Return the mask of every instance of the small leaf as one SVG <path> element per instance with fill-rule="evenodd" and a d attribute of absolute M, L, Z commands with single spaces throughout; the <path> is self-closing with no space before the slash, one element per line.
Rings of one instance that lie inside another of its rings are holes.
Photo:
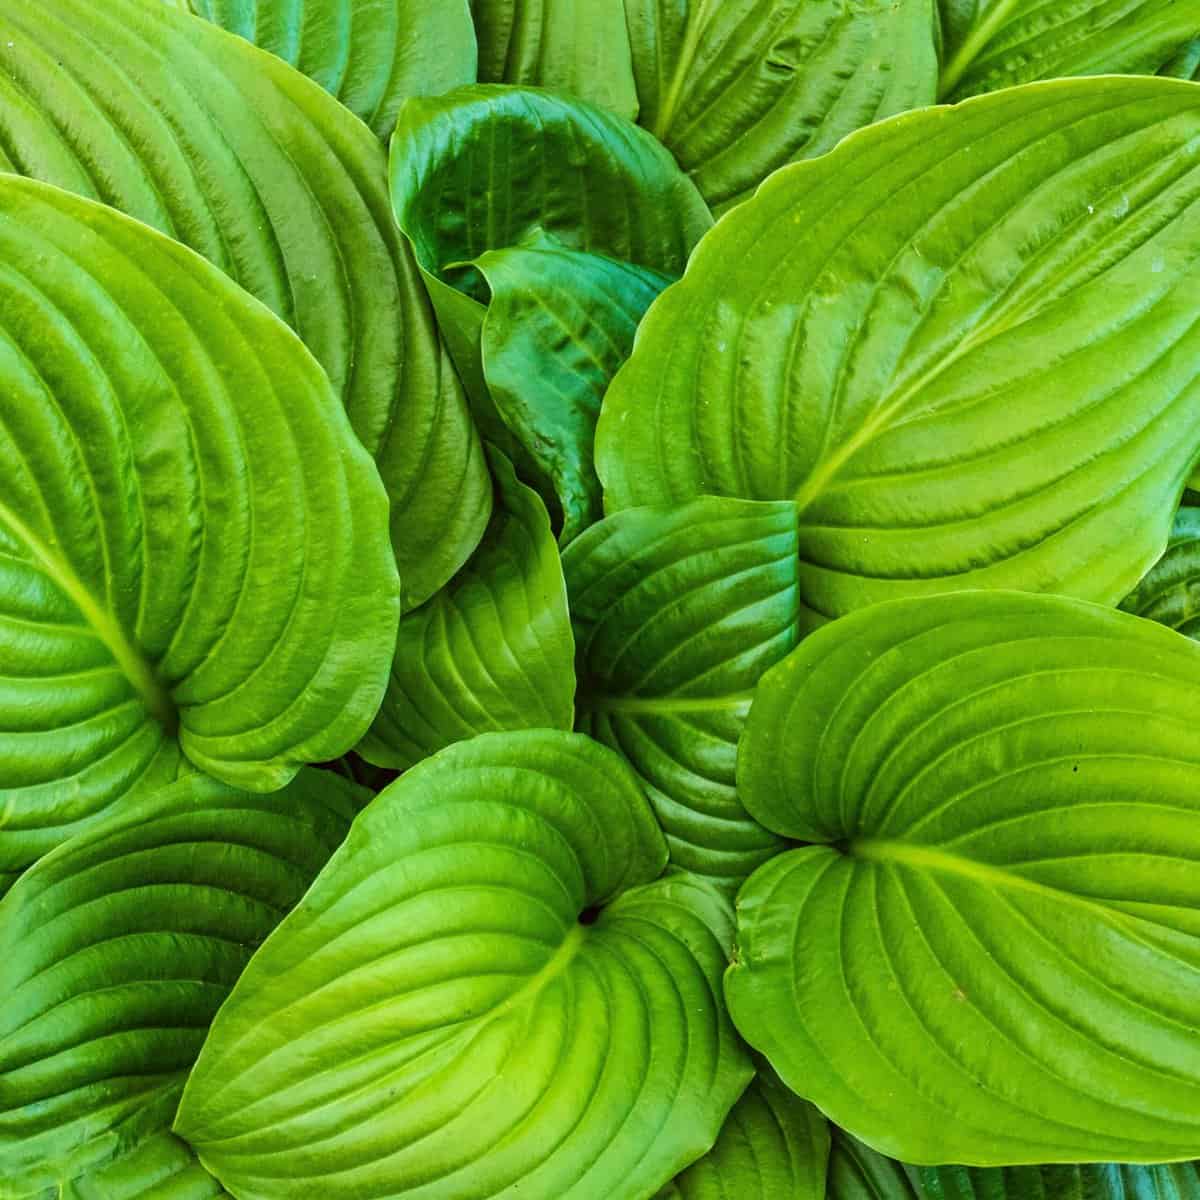
<path fill-rule="evenodd" d="M 1108 79 L 1055 81 L 899 117 L 858 133 L 823 158 L 784 168 L 704 239 L 681 282 L 665 290 L 644 318 L 635 348 L 606 395 L 596 437 L 597 466 L 609 511 L 640 504 L 674 504 L 705 493 L 794 502 L 799 510 L 803 603 L 829 618 L 882 599 L 975 587 L 1017 587 L 1115 604 L 1134 586 L 1164 548 L 1171 514 L 1200 449 L 1200 325 L 1196 320 L 1200 233 L 1200 89 L 1171 79 Z"/>
<path fill-rule="evenodd" d="M 214 1015 L 258 945 L 298 899 L 345 835 L 353 811 L 354 789 L 328 772 L 304 771 L 284 790 L 265 796 L 242 793 L 197 775 L 124 808 L 47 856 L 25 873 L 0 904 L 0 1157 L 0 1195 L 22 1196 L 70 1184 L 72 1196 L 132 1200 L 162 1178 L 205 1197 L 224 1194 L 169 1131 L 185 1078 Z"/>
<path fill-rule="evenodd" d="M 282 58 L 331 93 L 384 139 L 391 134 L 401 102 L 411 95 L 436 95 L 476 79 L 476 44 L 468 0 L 393 0 L 383 5 L 354 0 L 200 0 L 191 0 L 192 11 Z"/>
<path fill-rule="evenodd" d="M 217 778 L 257 791 L 281 788 L 305 762 L 324 761 L 349 749 L 366 731 L 383 695 L 398 616 L 398 585 L 386 535 L 387 503 L 378 475 L 315 360 L 286 326 L 202 258 L 137 221 L 42 183 L 0 176 L 0 457 L 4 474 L 0 507 L 0 870 L 20 870 L 135 788 L 164 784 L 184 769 L 180 753 Z"/>
<path fill-rule="evenodd" d="M 726 992 L 737 1027 L 796 1091 L 877 1150 L 913 1164 L 955 1162 L 983 1166 L 1085 1161 L 1162 1162 L 1200 1155 L 1200 1043 L 1195 1035 L 1200 967 L 1200 646 L 1153 623 L 1079 601 L 981 590 L 864 609 L 818 631 L 762 679 L 739 751 L 738 784 L 748 810 L 776 833 L 823 844 L 787 851 L 757 870 L 738 895 L 738 957 L 726 977 Z"/>
<path fill-rule="evenodd" d="M 615 755 L 581 736 L 552 730 L 483 735 L 424 761 L 373 800 L 302 903 L 258 952 L 218 1017 L 184 1094 L 176 1129 L 239 1200 L 419 1195 L 426 1200 L 480 1200 L 505 1194 L 571 1200 L 643 1200 L 708 1148 L 753 1071 L 721 1008 L 720 981 L 732 934 L 732 913 L 713 889 L 683 877 L 651 882 L 665 861 L 665 847 L 637 783 Z"/>
<path fill-rule="evenodd" d="M 1121 603 L 1121 608 L 1136 615 L 1156 621 L 1200 641 L 1200 507 L 1183 506 L 1177 511 L 1166 551 L 1137 586 Z"/>
<path fill-rule="evenodd" d="M 668 842 L 672 866 L 703 876 L 730 892 L 784 845 L 746 813 L 734 785 L 737 746 L 759 677 L 794 648 L 806 620 L 798 596 L 795 509 L 790 505 L 708 498 L 675 508 L 626 510 L 589 529 L 565 550 L 564 566 L 579 649 L 579 728 L 623 754 L 641 777 Z"/>
<path fill-rule="evenodd" d="M 369 762 L 402 770 L 450 744 L 489 731 L 532 728 L 571 728 L 574 714 L 574 648 L 562 568 L 546 512 L 537 495 L 517 481 L 507 460 L 493 451 L 492 463 L 500 494 L 489 528 L 473 558 L 451 583 L 424 606 L 402 618 L 395 659 L 381 711 L 358 750 Z"/>

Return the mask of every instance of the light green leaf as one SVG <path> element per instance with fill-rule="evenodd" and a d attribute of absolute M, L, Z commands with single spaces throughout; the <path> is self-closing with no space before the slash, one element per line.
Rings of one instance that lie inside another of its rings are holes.
<path fill-rule="evenodd" d="M 732 936 L 732 914 L 714 890 L 684 877 L 649 883 L 662 869 L 666 849 L 636 782 L 613 753 L 578 735 L 550 730 L 484 735 L 427 759 L 373 800 L 300 906 L 256 955 L 213 1027 L 183 1098 L 176 1128 L 239 1200 L 384 1196 L 431 1200 L 536 1197 L 642 1200 L 707 1149 L 753 1070 L 722 1009 L 719 978 Z"/>
<path fill-rule="evenodd" d="M 1200 35 L 1200 7 L 1192 0 L 1057 0 L 940 0 L 943 9 L 944 61 L 938 96 L 954 100 L 1042 79 L 1058 77 L 1126 73 L 1152 73 L 1190 39 Z"/>
<path fill-rule="evenodd" d="M 1138 585 L 1121 603 L 1121 608 L 1136 615 L 1156 621 L 1200 641 L 1200 507 L 1180 507 L 1176 514 L 1166 551 Z"/>
<path fill-rule="evenodd" d="M 391 676 L 380 713 L 357 751 L 373 763 L 402 770 L 450 744 L 488 731 L 534 728 L 571 728 L 574 714 L 574 647 L 562 568 L 545 508 L 537 495 L 516 480 L 510 463 L 496 452 L 491 460 L 500 495 L 484 540 L 465 568 L 428 603 L 402 619 Z"/>
<path fill-rule="evenodd" d="M 665 1200 L 825 1200 L 827 1164 L 830 1150 L 829 1125 L 816 1109 L 786 1088 L 768 1067 L 763 1067 L 731 1112 L 712 1151 L 682 1173 L 659 1198 Z"/>
<path fill-rule="evenodd" d="M 726 994 L 739 1029 L 794 1089 L 872 1147 L 912 1164 L 955 1162 L 982 1166 L 1091 1161 L 1155 1162 L 1197 1157 L 1200 1147 L 1200 1043 L 1195 1032 L 1200 978 L 1200 646 L 1156 624 L 1083 602 L 1014 592 L 965 592 L 865 609 L 817 631 L 761 681 L 739 751 L 738 784 L 748 811 L 779 834 L 823 844 L 785 852 L 758 870 L 738 894 L 738 960 L 726 976 Z"/>
<path fill-rule="evenodd" d="M 385 5 L 368 0 L 191 0 L 192 11 L 282 58 L 329 91 L 385 140 L 391 133 L 401 102 L 411 95 L 435 95 L 474 81 L 476 74 L 476 43 L 468 0 L 390 0 Z"/>
<path fill-rule="evenodd" d="M 420 278 L 393 223 L 387 192 L 385 153 L 375 137 L 341 105 L 287 64 L 202 20 L 153 0 L 10 0 L 0 14 L 0 170 L 13 170 L 105 202 L 171 235 L 208 258 L 294 327 L 327 372 L 346 406 L 356 433 L 376 459 L 391 501 L 392 539 L 409 608 L 427 598 L 462 565 L 486 528 L 492 487 L 460 384 L 441 344 Z"/>
<path fill-rule="evenodd" d="M 188 1150 L 168 1134 L 183 1084 L 214 1015 L 258 945 L 297 901 L 345 835 L 356 803 L 356 788 L 327 772 L 305 770 L 285 790 L 265 796 L 239 792 L 197 775 L 117 811 L 111 818 L 69 841 L 25 873 L 0 904 L 0 1143 L 0 1198 L 59 1196 L 63 1184 L 71 1197 L 131 1200 L 169 1179 L 165 1195 L 222 1195 Z"/>
<path fill-rule="evenodd" d="M 916 1193 L 907 1173 L 902 1165 L 880 1154 L 841 1130 L 835 1130 L 829 1162 L 827 1200 L 917 1200 Z M 1022 1200 L 1035 1200 L 1031 1195 Z"/>
<path fill-rule="evenodd" d="M 1110 1164 L 1035 1166 L 985 1169 L 950 1166 L 920 1168 L 914 1172 L 919 1200 L 1200 1200 L 1200 1176 L 1194 1163 L 1155 1166 L 1118 1165 Z"/>
<path fill-rule="evenodd" d="M 626 0 L 472 0 L 479 43 L 479 81 L 533 85 L 564 91 L 633 121 L 637 116 L 639 104 L 634 79 L 625 14 Z"/>
<path fill-rule="evenodd" d="M 543 497 L 562 513 L 560 541 L 564 544 L 602 516 L 602 491 L 593 466 L 594 433 L 604 391 L 631 351 L 637 326 L 649 305 L 670 280 L 656 271 L 596 255 L 569 250 L 540 230 L 525 244 L 486 252 L 474 262 L 488 284 L 491 297 L 482 332 L 483 368 L 489 393 L 501 419 L 548 484 Z"/>
<path fill-rule="evenodd" d="M 519 245 L 540 229 L 568 249 L 601 255 L 673 276 L 681 274 L 690 252 L 712 220 L 699 194 L 660 144 L 643 130 L 590 104 L 533 88 L 481 85 L 459 89 L 442 98 L 409 100 L 400 115 L 391 150 L 391 193 L 397 221 L 415 251 L 451 352 L 473 398 L 484 434 L 514 456 L 503 426 L 492 412 L 481 373 L 480 340 L 488 291 L 472 263 L 486 251 Z"/>
<path fill-rule="evenodd" d="M 790 651 L 812 619 L 802 611 L 797 582 L 797 530 L 794 506 L 705 498 L 676 508 L 626 510 L 589 529 L 565 550 L 564 566 L 579 649 L 579 728 L 622 753 L 639 773 L 668 841 L 672 866 L 704 876 L 730 892 L 784 844 L 747 815 L 734 786 L 737 746 L 758 678 Z"/>
<path fill-rule="evenodd" d="M 304 763 L 337 757 L 362 737 L 381 701 L 398 617 L 398 586 L 386 536 L 387 508 L 379 477 L 315 360 L 283 323 L 193 252 L 115 211 L 41 184 L 7 175 L 0 183 L 0 637 L 0 868 L 19 871 L 134 788 L 174 779 L 183 754 L 209 774 L 255 791 L 281 788 Z"/>
<path fill-rule="evenodd" d="M 938 71 L 933 0 L 625 0 L 643 125 L 664 142 L 718 214 L 746 198 L 776 167 L 827 152 L 845 135 L 870 122 L 935 101 Z"/>
<path fill-rule="evenodd" d="M 1020 587 L 1117 604 L 1163 551 L 1173 509 L 1200 448 L 1200 333 L 1194 300 L 1200 279 L 1200 89 L 1174 80 L 1114 78 L 1050 82 L 896 118 L 856 134 L 824 158 L 783 169 L 704 240 L 682 281 L 664 291 L 645 316 L 634 351 L 606 396 L 597 432 L 597 465 L 609 509 L 682 501 L 706 493 L 795 502 L 800 512 L 801 589 L 805 604 L 830 617 L 881 599 L 967 587 Z"/>
<path fill-rule="evenodd" d="M 1186 45 L 1163 66 L 1159 73 L 1164 75 L 1191 80 L 1200 80 L 1200 37 Z"/>

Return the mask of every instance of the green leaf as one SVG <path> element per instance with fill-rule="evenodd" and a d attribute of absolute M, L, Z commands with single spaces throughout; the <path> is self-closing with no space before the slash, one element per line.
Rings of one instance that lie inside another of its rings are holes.
<path fill-rule="evenodd" d="M 964 587 L 1020 587 L 1117 604 L 1162 552 L 1175 504 L 1200 447 L 1200 326 L 1196 321 L 1200 206 L 1193 202 L 1200 159 L 1200 90 L 1176 80 L 1116 78 L 1051 82 L 897 118 L 854 135 L 824 158 L 783 169 L 704 239 L 682 281 L 666 290 L 645 315 L 635 349 L 606 396 L 597 432 L 597 465 L 609 509 L 677 502 L 705 493 L 794 502 L 800 511 L 801 591 L 806 605 L 830 617 L 878 600 Z"/>
<path fill-rule="evenodd" d="M 880 1154 L 841 1130 L 835 1130 L 829 1163 L 827 1200 L 917 1200 L 916 1193 L 907 1173 L 902 1165 Z M 1035 1200 L 1031 1195 L 1021 1200 Z"/>
<path fill-rule="evenodd" d="M 0 522 L 0 870 L 20 870 L 132 789 L 167 782 L 181 770 L 180 751 L 208 774 L 259 792 L 283 787 L 303 763 L 330 759 L 350 748 L 366 731 L 383 695 L 398 616 L 398 584 L 386 537 L 387 506 L 376 468 L 355 438 L 324 373 L 288 328 L 202 258 L 134 220 L 44 184 L 0 177 L 0 458 L 4 472 Z"/>
<path fill-rule="evenodd" d="M 491 458 L 500 493 L 488 531 L 468 565 L 428 603 L 402 619 L 391 676 L 380 713 L 357 751 L 373 763 L 402 770 L 448 745 L 490 731 L 544 727 L 570 730 L 574 714 L 574 648 L 563 572 L 545 508 L 536 494 L 516 481 L 511 465 L 497 452 Z"/>
<path fill-rule="evenodd" d="M 579 728 L 622 753 L 639 773 L 667 838 L 672 864 L 732 891 L 758 866 L 784 845 L 749 816 L 734 789 L 737 746 L 758 678 L 795 646 L 801 629 L 810 626 L 797 592 L 797 522 L 792 505 L 704 499 L 675 508 L 626 510 L 589 529 L 566 549 L 563 560 L 580 657 Z"/>
<path fill-rule="evenodd" d="M 479 78 L 481 82 L 537 85 L 566 92 L 633 121 L 637 116 L 639 105 L 633 74 L 629 37 L 626 29 L 625 0 L 472 0 L 479 43 Z"/>
<path fill-rule="evenodd" d="M 384 5 L 350 0 L 214 0 L 191 0 L 192 11 L 282 58 L 334 95 L 384 140 L 391 134 L 401 102 L 411 95 L 435 95 L 474 81 L 476 74 L 476 44 L 468 0 L 394 0 Z"/>
<path fill-rule="evenodd" d="M 239 1200 L 385 1195 L 464 1200 L 503 1196 L 641 1200 L 708 1148 L 753 1070 L 722 1009 L 719 985 L 732 934 L 732 913 L 714 890 L 679 877 L 651 883 L 665 861 L 665 847 L 637 783 L 613 753 L 578 735 L 551 730 L 481 735 L 420 764 L 372 801 L 302 903 L 258 952 L 218 1018 L 185 1091 L 176 1127 Z"/>
<path fill-rule="evenodd" d="M 938 97 L 955 100 L 1024 83 L 1058 77 L 1126 73 L 1152 73 L 1190 39 L 1200 34 L 1200 10 L 1189 0 L 1066 0 L 1048 5 L 1044 0 L 940 0 L 943 14 L 944 60 Z"/>
<path fill-rule="evenodd" d="M 484 433 L 512 455 L 502 423 L 490 412 L 479 353 L 487 290 L 472 263 L 487 251 L 520 245 L 541 229 L 567 249 L 601 255 L 673 276 L 681 275 L 691 249 L 711 224 L 711 217 L 699 194 L 660 144 L 643 130 L 595 106 L 534 88 L 482 85 L 459 89 L 439 99 L 411 99 L 401 111 L 391 150 L 391 197 L 399 226 L 412 244 L 450 350 L 473 398 Z"/>
<path fill-rule="evenodd" d="M 1160 69 L 1159 74 L 1191 80 L 1200 80 L 1200 38 L 1196 38 L 1187 44 Z"/>
<path fill-rule="evenodd" d="M 1105 1164 L 1036 1166 L 984 1169 L 949 1166 L 922 1168 L 914 1172 L 920 1200 L 1200 1200 L 1200 1176 L 1194 1163 L 1157 1166 L 1140 1166 Z"/>
<path fill-rule="evenodd" d="M 802 1100 L 783 1085 L 769 1068 L 763 1067 L 731 1112 L 712 1151 L 682 1173 L 660 1197 L 664 1200 L 826 1200 L 826 1165 L 830 1150 L 829 1124 L 813 1106 Z"/>
<path fill-rule="evenodd" d="M 1176 514 L 1166 551 L 1137 586 L 1121 603 L 1121 608 L 1136 615 L 1156 621 L 1200 641 L 1200 507 L 1180 507 Z"/>
<path fill-rule="evenodd" d="M 845 135 L 870 122 L 934 101 L 938 70 L 934 33 L 936 18 L 933 0 L 677 0 L 625 0 L 643 125 L 664 142 L 718 214 L 744 199 L 773 171 L 787 163 L 826 153 Z"/>
<path fill-rule="evenodd" d="M 483 371 L 496 412 L 548 484 L 543 497 L 562 512 L 560 541 L 564 544 L 602 516 L 602 491 L 593 466 L 595 426 L 604 392 L 631 351 L 637 326 L 649 305 L 670 280 L 656 271 L 596 255 L 570 250 L 539 230 L 526 244 L 485 252 L 474 263 L 489 285 L 491 299 L 482 330 Z"/>
<path fill-rule="evenodd" d="M 1078 601 L 1013 592 L 965 592 L 865 609 L 818 631 L 762 679 L 739 751 L 738 782 L 748 811 L 779 834 L 824 844 L 788 851 L 757 870 L 738 895 L 738 960 L 726 977 L 726 994 L 739 1029 L 791 1087 L 872 1147 L 907 1162 L 989 1165 L 1091 1161 L 1155 1162 L 1196 1157 L 1200 1149 L 1200 1043 L 1194 1034 L 1200 979 L 1200 646 L 1151 622 Z"/>
<path fill-rule="evenodd" d="M 0 13 L 0 170 L 13 170 L 105 202 L 171 235 L 208 258 L 295 328 L 326 371 L 346 404 L 355 432 L 376 459 L 391 501 L 392 539 L 409 608 L 427 598 L 463 564 L 485 529 L 492 488 L 459 380 L 441 344 L 421 281 L 389 211 L 385 152 L 368 130 L 328 94 L 285 63 L 200 19 L 150 0 L 13 0 Z"/>
<path fill-rule="evenodd" d="M 346 834 L 353 810 L 355 788 L 328 773 L 305 770 L 285 790 L 265 796 L 239 792 L 197 775 L 122 809 L 108 820 L 69 841 L 25 873 L 0 904 L 0 1158 L 0 1197 L 56 1196 L 64 1184 L 71 1196 L 124 1200 L 141 1195 L 164 1175 L 174 1188 L 196 1187 L 200 1196 L 223 1194 L 169 1130 L 185 1079 L 214 1015 L 258 945 L 299 898 Z"/>

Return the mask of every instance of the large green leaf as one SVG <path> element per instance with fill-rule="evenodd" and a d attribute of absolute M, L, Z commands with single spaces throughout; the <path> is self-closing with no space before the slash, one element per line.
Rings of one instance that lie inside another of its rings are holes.
<path fill-rule="evenodd" d="M 622 753 L 640 774 L 667 838 L 672 864 L 734 891 L 750 872 L 784 845 L 747 814 L 734 787 L 737 745 L 759 676 L 794 648 L 801 630 L 810 624 L 798 597 L 796 511 L 787 503 L 770 504 L 711 498 L 672 508 L 628 509 L 591 528 L 565 550 L 564 566 L 579 649 L 579 727 Z"/>
<path fill-rule="evenodd" d="M 642 1200 L 710 1146 L 752 1070 L 721 1006 L 720 979 L 732 934 L 732 914 L 714 890 L 684 877 L 649 883 L 662 869 L 666 849 L 635 779 L 611 752 L 574 733 L 527 731 L 484 735 L 428 759 L 375 798 L 300 906 L 257 953 L 217 1020 L 185 1091 L 176 1128 L 239 1200 L 378 1196 L 465 1200 L 483 1197 Z"/>
<path fill-rule="evenodd" d="M 919 1200 L 1200 1200 L 1200 1175 L 1194 1163 L 1157 1166 L 1136 1166 L 1107 1164 L 1038 1166 L 984 1169 L 953 1166 L 919 1168 L 914 1174 Z"/>
<path fill-rule="evenodd" d="M 1120 608 L 1143 617 L 1156 621 L 1200 641 L 1200 507 L 1183 506 L 1176 513 L 1166 551 L 1137 586 L 1121 603 Z"/>
<path fill-rule="evenodd" d="M 391 676 L 379 715 L 358 751 L 373 763 L 402 770 L 449 744 L 489 731 L 531 728 L 571 728 L 574 714 L 574 647 L 562 568 L 546 511 L 536 494 L 516 481 L 511 465 L 497 453 L 491 457 L 500 495 L 487 533 L 467 566 L 427 604 L 402 618 Z"/>
<path fill-rule="evenodd" d="M 965 592 L 865 609 L 814 633 L 760 683 L 739 752 L 738 781 L 747 809 L 779 834 L 823 844 L 785 852 L 758 870 L 738 894 L 738 957 L 725 987 L 738 1028 L 794 1089 L 872 1147 L 907 1162 L 988 1165 L 1090 1161 L 1154 1162 L 1196 1157 L 1200 1149 L 1200 1042 L 1195 1032 L 1200 970 L 1200 646 L 1151 622 L 1078 601 L 1013 592 Z"/>
<path fill-rule="evenodd" d="M 598 254 L 674 276 L 681 274 L 691 249 L 712 223 L 703 200 L 663 147 L 645 131 L 595 106 L 534 88 L 482 85 L 458 89 L 442 98 L 410 100 L 402 110 L 391 148 L 391 190 L 397 221 L 414 248 L 447 341 L 480 412 L 485 432 L 503 445 L 503 426 L 490 418 L 480 359 L 480 338 L 488 291 L 471 263 L 486 252 L 522 244 L 540 229 L 570 250 Z"/>
<path fill-rule="evenodd" d="M 634 79 L 625 12 L 626 0 L 472 0 L 479 43 L 479 81 L 543 86 L 567 92 L 631 120 L 637 117 L 639 105 Z"/>
<path fill-rule="evenodd" d="M 383 695 L 398 616 L 398 587 L 386 535 L 388 506 L 375 467 L 355 438 L 323 371 L 286 326 L 203 259 L 145 226 L 105 207 L 37 182 L 0 176 L 0 637 L 0 870 L 20 870 L 133 788 L 175 778 L 182 753 L 210 774 L 256 791 L 280 788 L 306 763 L 337 757 L 363 736 Z"/>
<path fill-rule="evenodd" d="M 483 369 L 489 393 L 498 414 L 547 484 L 544 497 L 562 513 L 560 541 L 564 544 L 602 516 L 602 491 L 593 466 L 595 426 L 604 392 L 631 351 L 637 326 L 649 305 L 670 280 L 656 271 L 596 255 L 569 250 L 540 230 L 525 244 L 486 252 L 474 262 L 489 286 L 491 298 L 482 332 Z"/>
<path fill-rule="evenodd" d="M 1200 448 L 1200 332 L 1194 301 L 1200 278 L 1200 89 L 1176 80 L 1115 78 L 1050 82 L 896 118 L 850 137 L 829 156 L 783 169 L 704 240 L 681 282 L 665 290 L 646 315 L 632 356 L 607 393 L 597 432 L 597 464 L 610 510 L 712 493 L 795 502 L 800 512 L 801 583 L 805 604 L 831 617 L 876 600 L 964 587 L 1020 587 L 1118 603 L 1162 551 L 1175 504 Z"/>
<path fill-rule="evenodd" d="M 717 213 L 748 197 L 767 175 L 786 163 L 826 153 L 846 134 L 877 119 L 934 102 L 939 70 L 934 35 L 936 16 L 933 0 L 625 0 L 642 124 L 662 139 Z"/>
<path fill-rule="evenodd" d="M 768 1067 L 762 1069 L 730 1113 L 711 1152 L 687 1169 L 661 1194 L 659 1200 L 825 1200 L 827 1164 L 830 1150 L 829 1125 L 816 1109 L 786 1088 Z"/>
<path fill-rule="evenodd" d="M 1064 76 L 1118 73 L 1153 73 L 1190 38 L 1200 35 L 1200 6 L 1193 0 L 1046 0 L 942 0 L 944 63 L 938 95 L 955 100 L 1032 81 Z"/>
<path fill-rule="evenodd" d="M 181 240 L 215 263 L 297 329 L 342 395 L 356 433 L 377 460 L 392 504 L 392 538 L 409 607 L 429 597 L 464 562 L 485 528 L 492 490 L 458 379 L 440 343 L 420 278 L 391 220 L 383 149 L 367 129 L 329 95 L 285 63 L 200 19 L 150 0 L 7 0 L 0 15 L 0 170 L 14 170 L 103 201 Z"/>
<path fill-rule="evenodd" d="M 916 1192 L 903 1165 L 878 1153 L 840 1130 L 835 1130 L 829 1162 L 827 1200 L 917 1200 Z M 1031 1195 L 1022 1200 L 1035 1200 Z"/>
<path fill-rule="evenodd" d="M 390 0 L 385 5 L 369 0 L 191 0 L 192 11 L 286 60 L 337 98 L 384 139 L 391 134 L 400 105 L 409 95 L 436 95 L 476 79 L 476 44 L 468 0 Z"/>
<path fill-rule="evenodd" d="M 0 1187 L 1 1198 L 69 1196 L 127 1200 L 163 1185 L 162 1196 L 221 1195 L 220 1189 L 169 1130 L 184 1083 L 211 1020 L 256 948 L 296 902 L 346 834 L 358 798 L 357 789 L 329 773 L 306 770 L 282 791 L 263 796 L 239 792 L 197 775 L 128 806 L 48 855 L 22 877 L 0 904 Z"/>

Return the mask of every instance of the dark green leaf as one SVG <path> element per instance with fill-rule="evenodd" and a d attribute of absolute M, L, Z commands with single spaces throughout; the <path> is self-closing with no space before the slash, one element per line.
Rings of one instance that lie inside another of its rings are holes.
<path fill-rule="evenodd" d="M 1124 610 L 1168 626 L 1200 641 L 1200 507 L 1181 507 L 1176 514 L 1166 551 L 1138 585 L 1119 605 Z"/>
<path fill-rule="evenodd" d="M 980 590 L 866 608 L 818 631 L 762 679 L 739 751 L 738 784 L 749 812 L 780 834 L 824 844 L 788 851 L 757 870 L 738 895 L 738 959 L 727 975 L 726 994 L 739 1029 L 794 1089 L 871 1146 L 907 1162 L 1004 1166 L 1031 1162 L 1160 1161 L 1196 1157 L 1200 1147 L 1200 1045 L 1194 1022 L 1200 999 L 1200 646 L 1156 624 L 1080 601 Z"/>
<path fill-rule="evenodd" d="M 1164 75 L 1191 80 L 1200 80 L 1200 37 L 1186 45 L 1163 66 L 1159 73 Z"/>
<path fill-rule="evenodd" d="M 1200 448 L 1200 332 L 1194 299 L 1200 282 L 1200 89 L 1177 80 L 1108 78 L 1044 83 L 895 118 L 851 137 L 826 157 L 783 169 L 703 240 L 682 281 L 664 291 L 645 316 L 634 351 L 605 398 L 595 446 L 608 509 L 678 502 L 706 493 L 795 502 L 800 512 L 801 590 L 806 605 L 831 617 L 875 601 L 960 587 L 1021 587 L 1117 604 L 1163 551 L 1173 509 Z"/>
<path fill-rule="evenodd" d="M 489 731 L 532 728 L 571 728 L 574 714 L 574 648 L 562 568 L 545 508 L 537 495 L 516 481 L 511 465 L 497 453 L 491 458 L 500 496 L 487 533 L 471 560 L 450 584 L 425 605 L 401 620 L 397 650 L 383 707 L 358 751 L 373 763 L 402 770 L 449 744 Z"/>
<path fill-rule="evenodd" d="M 1200 1174 L 1193 1163 L 1158 1166 L 1140 1166 L 1103 1164 L 1034 1166 L 986 1169 L 951 1166 L 921 1168 L 914 1172 L 919 1200 L 1200 1200 Z"/>
<path fill-rule="evenodd" d="M 881 1155 L 841 1130 L 835 1130 L 829 1163 L 827 1200 L 917 1200 L 917 1195 L 907 1173 L 902 1165 Z M 1022 1200 L 1033 1200 L 1032 1196 Z"/>
<path fill-rule="evenodd" d="M 666 849 L 636 781 L 613 753 L 578 735 L 550 730 L 481 735 L 421 763 L 373 801 L 299 907 L 259 951 L 221 1012 L 186 1088 L 176 1128 L 239 1200 L 420 1195 L 430 1200 L 476 1200 L 504 1195 L 577 1200 L 642 1200 L 707 1149 L 752 1071 L 720 1003 L 720 979 L 732 934 L 732 913 L 712 888 L 682 877 L 647 883 L 662 869 Z"/>

